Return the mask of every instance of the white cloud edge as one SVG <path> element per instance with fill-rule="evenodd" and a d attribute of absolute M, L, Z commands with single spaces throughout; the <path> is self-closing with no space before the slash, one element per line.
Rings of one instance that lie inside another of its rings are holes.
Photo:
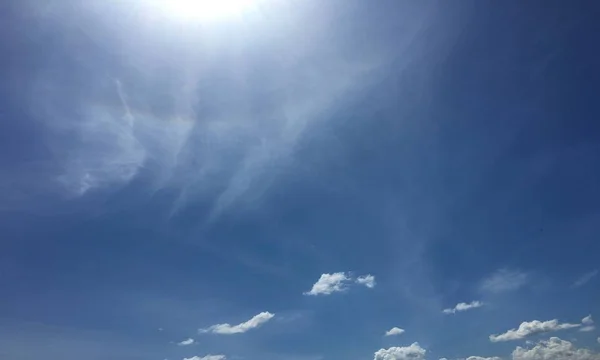
<path fill-rule="evenodd" d="M 220 324 L 216 324 L 204 329 L 199 329 L 199 333 L 211 333 L 224 335 L 228 335 L 244 333 L 248 331 L 259 327 L 273 318 L 276 315 L 269 312 L 261 312 L 250 319 L 246 321 L 236 325 L 231 325 L 227 323 Z"/>

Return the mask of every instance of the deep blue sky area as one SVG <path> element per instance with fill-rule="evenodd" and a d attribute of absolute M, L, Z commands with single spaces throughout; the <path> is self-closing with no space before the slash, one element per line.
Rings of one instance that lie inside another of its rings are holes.
<path fill-rule="evenodd" d="M 0 4 L 0 358 L 4 360 L 60 359 L 121 360 L 441 360 L 600 360 L 600 337 L 593 320 L 600 315 L 600 46 L 600 5 L 593 1 L 434 1 L 132 0 L 121 1 L 25 0 Z"/>

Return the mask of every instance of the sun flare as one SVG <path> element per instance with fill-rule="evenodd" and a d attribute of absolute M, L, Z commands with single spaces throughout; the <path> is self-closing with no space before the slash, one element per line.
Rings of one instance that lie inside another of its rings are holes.
<path fill-rule="evenodd" d="M 181 18 L 192 20 L 212 21 L 232 17 L 239 16 L 252 5 L 253 0 L 162 0 L 162 7 L 165 12 Z"/>

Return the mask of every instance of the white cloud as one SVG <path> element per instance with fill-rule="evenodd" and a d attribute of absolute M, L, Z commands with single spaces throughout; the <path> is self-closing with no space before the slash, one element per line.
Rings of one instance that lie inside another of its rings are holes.
<path fill-rule="evenodd" d="M 385 336 L 401 335 L 402 334 L 406 331 L 405 330 L 397 327 L 393 327 L 385 333 Z"/>
<path fill-rule="evenodd" d="M 267 312 L 263 312 L 244 322 L 237 325 L 231 325 L 227 323 L 223 324 L 219 324 L 213 325 L 208 328 L 199 330 L 200 333 L 205 333 L 209 332 L 217 334 L 223 334 L 228 335 L 233 334 L 244 333 L 252 329 L 256 328 L 272 319 L 275 315 L 271 313 Z"/>
<path fill-rule="evenodd" d="M 471 356 L 466 359 L 467 360 L 503 360 L 499 357 L 485 357 L 475 356 Z"/>
<path fill-rule="evenodd" d="M 594 322 L 591 315 L 589 315 L 585 317 L 581 321 L 584 326 L 579 329 L 579 331 L 584 332 L 590 332 L 596 329 L 595 328 Z"/>
<path fill-rule="evenodd" d="M 535 320 L 528 322 L 522 322 L 518 329 L 512 329 L 502 334 L 488 336 L 491 342 L 498 342 L 516 340 L 524 339 L 526 337 L 534 334 L 550 332 L 573 328 L 581 326 L 580 324 L 560 323 L 555 319 L 542 322 L 541 321 Z"/>
<path fill-rule="evenodd" d="M 369 288 L 373 288 L 376 285 L 375 278 L 373 275 L 367 274 L 369 275 L 360 276 L 356 279 L 356 283 L 363 285 L 364 285 Z"/>
<path fill-rule="evenodd" d="M 194 356 L 190 358 L 185 358 L 182 360 L 225 360 L 227 356 L 223 355 L 209 355 L 211 354 L 202 357 L 198 356 Z"/>
<path fill-rule="evenodd" d="M 305 295 L 329 295 L 335 292 L 339 292 L 344 291 L 347 287 L 347 282 L 351 280 L 344 272 L 336 272 L 338 273 L 328 274 L 326 273 L 321 275 L 317 282 L 313 285 L 311 290 L 303 294 Z"/>
<path fill-rule="evenodd" d="M 567 359 L 572 360 L 600 360 L 600 354 L 591 351 L 587 349 L 576 349 L 571 342 L 555 337 L 551 337 L 548 341 L 540 341 L 537 345 L 530 349 L 518 347 L 512 352 L 512 360 L 563 360 Z"/>
<path fill-rule="evenodd" d="M 457 304 L 454 308 L 448 308 L 443 310 L 443 313 L 448 314 L 455 314 L 456 312 L 460 312 L 476 308 L 483 306 L 483 303 L 479 301 L 473 301 L 470 303 L 466 303 L 462 302 Z"/>
<path fill-rule="evenodd" d="M 572 287 L 575 288 L 580 287 L 584 285 L 590 281 L 590 280 L 596 276 L 597 276 L 599 271 L 597 269 L 584 274 L 572 284 Z"/>
<path fill-rule="evenodd" d="M 188 339 L 182 341 L 177 344 L 177 345 L 182 346 L 190 345 L 194 343 L 194 340 L 192 338 L 188 338 Z"/>
<path fill-rule="evenodd" d="M 416 342 L 406 347 L 391 347 L 387 349 L 381 349 L 374 353 L 374 360 L 424 360 L 425 356 L 426 350 L 419 346 L 420 345 Z"/>
<path fill-rule="evenodd" d="M 481 285 L 481 290 L 486 292 L 495 293 L 507 292 L 517 290 L 526 284 L 529 280 L 530 276 L 526 273 L 514 270 L 500 269 L 495 272 L 483 281 Z"/>

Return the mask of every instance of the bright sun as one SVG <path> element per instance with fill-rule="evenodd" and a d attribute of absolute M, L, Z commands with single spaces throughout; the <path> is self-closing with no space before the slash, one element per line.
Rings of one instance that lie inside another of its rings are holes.
<path fill-rule="evenodd" d="M 164 10 L 176 16 L 191 20 L 211 21 L 218 20 L 229 17 L 234 17 L 239 15 L 250 7 L 254 1 L 251 0 L 162 0 L 162 6 Z"/>

